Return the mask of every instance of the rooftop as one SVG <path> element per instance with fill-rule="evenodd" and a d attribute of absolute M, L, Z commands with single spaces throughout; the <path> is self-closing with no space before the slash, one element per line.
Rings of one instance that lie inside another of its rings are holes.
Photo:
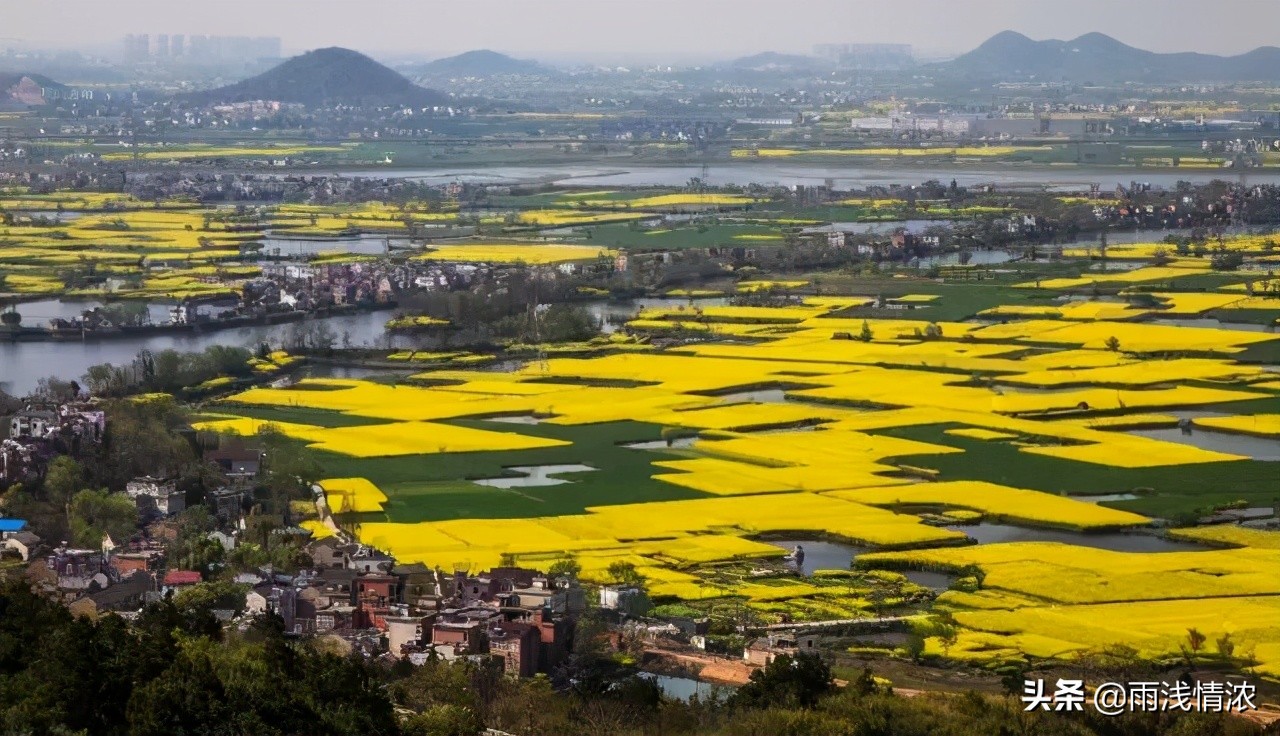
<path fill-rule="evenodd" d="M 190 585 L 202 582 L 202 574 L 196 571 L 173 570 L 166 573 L 163 582 L 165 586 L 184 585 Z"/>

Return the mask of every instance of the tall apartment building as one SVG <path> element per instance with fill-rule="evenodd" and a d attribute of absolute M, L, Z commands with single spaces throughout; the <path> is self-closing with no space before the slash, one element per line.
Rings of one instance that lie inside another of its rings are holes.
<path fill-rule="evenodd" d="M 134 64 L 155 61 L 163 62 L 176 61 L 199 64 L 230 64 L 280 58 L 282 50 L 280 37 L 258 37 L 163 34 L 157 35 L 153 45 L 149 34 L 128 34 L 124 40 L 124 62 Z"/>
<path fill-rule="evenodd" d="M 150 39 L 148 34 L 130 34 L 125 37 L 124 44 L 124 59 L 125 63 L 141 63 L 147 61 L 150 56 Z"/>

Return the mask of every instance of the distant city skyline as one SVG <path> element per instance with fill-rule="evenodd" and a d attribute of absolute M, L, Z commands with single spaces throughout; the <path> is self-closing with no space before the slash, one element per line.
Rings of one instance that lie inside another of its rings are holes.
<path fill-rule="evenodd" d="M 872 0 L 793 0 L 782 7 L 768 0 L 650 0 L 642 5 L 616 0 L 490 0 L 445 3 L 438 0 L 367 0 L 356 5 L 345 0 L 227 0 L 175 3 L 170 0 L 58 0 L 56 19 L 44 3 L 18 3 L 6 10 L 7 26 L 0 34 L 0 47 L 17 43 L 33 48 L 78 48 L 117 58 L 126 34 L 175 35 L 280 36 L 285 55 L 326 46 L 345 46 L 379 57 L 438 58 L 481 47 L 546 61 L 669 61 L 673 63 L 726 58 L 768 51 L 809 54 L 820 44 L 871 43 L 909 43 L 921 57 L 938 57 L 965 52 L 1001 30 L 1014 30 L 1035 38 L 1069 39 L 1093 31 L 1103 32 L 1133 46 L 1159 52 L 1188 51 L 1235 55 L 1259 46 L 1280 44 L 1280 4 L 1270 0 L 1163 0 L 1154 4 L 1118 4 L 1105 0 L 1077 0 L 1071 4 L 1036 0 L 917 0 L 908 6 Z"/>

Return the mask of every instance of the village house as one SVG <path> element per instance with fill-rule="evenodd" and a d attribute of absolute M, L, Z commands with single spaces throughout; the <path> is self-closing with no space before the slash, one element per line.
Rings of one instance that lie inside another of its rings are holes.
<path fill-rule="evenodd" d="M 436 569 L 432 569 L 421 563 L 395 565 L 390 573 L 402 579 L 401 598 L 404 603 L 416 608 L 432 610 L 438 610 L 443 600 L 453 595 L 453 578 Z"/>
<path fill-rule="evenodd" d="M 273 613 L 281 617 L 287 632 L 297 635 L 311 634 L 317 630 L 317 611 L 312 600 L 301 595 L 297 588 L 292 585 L 271 582 L 257 585 L 245 595 L 245 614 L 251 616 L 266 613 Z"/>
<path fill-rule="evenodd" d="M 243 515 L 246 500 L 252 498 L 252 487 L 247 485 L 239 486 L 225 486 L 206 492 L 206 504 L 210 511 L 221 523 L 233 523 Z"/>
<path fill-rule="evenodd" d="M 498 659 L 502 663 L 504 674 L 515 677 L 531 677 L 538 671 L 539 649 L 540 639 L 538 629 L 533 625 L 515 622 L 502 622 L 489 627 L 487 634 L 490 655 Z"/>
<path fill-rule="evenodd" d="M 8 438 L 12 439 L 33 438 L 46 438 L 59 424 L 58 414 L 51 410 L 29 408 L 10 417 Z"/>
<path fill-rule="evenodd" d="M 763 667 L 768 665 L 779 655 L 795 656 L 798 650 L 795 637 L 781 635 L 772 635 L 756 639 L 749 643 L 744 651 L 743 658 L 747 664 Z"/>
<path fill-rule="evenodd" d="M 420 650 L 422 645 L 425 632 L 430 630 L 430 623 L 434 617 L 420 616 L 387 616 L 385 620 L 388 651 L 391 656 L 398 658 L 403 658 L 413 651 Z"/>
<path fill-rule="evenodd" d="M 217 466 L 222 473 L 232 480 L 243 479 L 251 479 L 257 476 L 261 468 L 262 452 L 260 448 L 248 447 L 237 442 L 230 442 L 216 449 L 207 450 L 204 454 L 204 460 Z"/>
<path fill-rule="evenodd" d="M 237 546 L 239 535 L 238 529 L 228 532 L 220 529 L 210 532 L 206 535 L 208 539 L 218 542 L 224 551 L 230 552 Z"/>
<path fill-rule="evenodd" d="M 6 485 L 36 478 L 40 475 L 50 453 L 45 442 L 35 441 L 22 441 L 11 439 L 0 440 L 0 484 Z"/>
<path fill-rule="evenodd" d="M 451 648 L 456 656 L 479 653 L 483 650 L 485 627 L 486 622 L 477 620 L 451 621 L 441 621 L 437 620 L 432 627 L 431 643 L 436 646 L 443 646 Z"/>
<path fill-rule="evenodd" d="M 320 569 L 345 567 L 349 546 L 336 537 L 329 537 L 310 544 L 309 551 L 314 567 Z"/>
<path fill-rule="evenodd" d="M 111 555 L 109 559 L 109 565 L 122 577 L 138 572 L 154 573 L 164 561 L 164 554 L 159 550 L 144 550 L 135 552 L 128 552 Z"/>
<path fill-rule="evenodd" d="M 629 586 L 612 585 L 601 587 L 598 592 L 599 598 L 599 607 L 630 615 L 643 615 L 651 607 L 643 590 L 637 587 Z"/>
<path fill-rule="evenodd" d="M 3 534 L 3 540 L 0 544 L 0 549 L 17 554 L 23 562 L 29 562 L 38 552 L 42 544 L 41 538 L 32 532 L 26 530 Z"/>
<path fill-rule="evenodd" d="M 126 494 L 134 500 L 140 514 L 144 516 L 174 516 L 185 510 L 185 495 L 177 489 L 175 481 L 144 476 L 129 481 L 126 485 Z"/>
<path fill-rule="evenodd" d="M 98 550 L 78 549 L 67 548 L 65 544 L 60 546 L 45 559 L 45 566 L 56 575 L 56 584 L 59 589 L 73 591 L 106 588 L 111 580 L 106 573 L 107 568 L 102 552 Z"/>
<path fill-rule="evenodd" d="M 170 570 L 165 575 L 162 582 L 163 587 L 161 592 L 167 595 L 172 592 L 201 583 L 202 579 L 201 573 L 197 571 L 175 570 Z"/>
<path fill-rule="evenodd" d="M 105 589 L 91 593 L 77 602 L 80 606 L 80 612 L 95 616 L 100 613 L 111 611 L 123 612 L 140 610 L 156 593 L 154 577 L 146 572 L 136 571 L 118 580 Z"/>

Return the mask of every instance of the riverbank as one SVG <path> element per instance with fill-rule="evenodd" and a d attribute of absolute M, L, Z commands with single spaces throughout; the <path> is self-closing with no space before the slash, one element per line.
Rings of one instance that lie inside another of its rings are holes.
<path fill-rule="evenodd" d="M 294 310 L 256 315 L 243 315 L 221 319 L 212 319 L 190 323 L 129 326 L 89 329 L 57 328 L 0 328 L 0 341 L 11 342 L 63 341 L 86 342 L 109 340 L 146 338 L 155 336 L 204 334 L 237 328 L 279 325 L 313 319 L 324 319 L 394 309 L 398 305 L 394 302 L 350 305 L 338 305 L 310 310 Z"/>

